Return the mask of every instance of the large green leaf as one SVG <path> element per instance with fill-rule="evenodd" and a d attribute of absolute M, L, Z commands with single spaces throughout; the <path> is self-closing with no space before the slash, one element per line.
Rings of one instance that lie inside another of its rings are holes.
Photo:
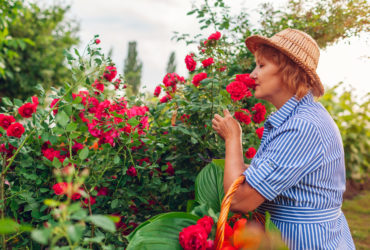
<path fill-rule="evenodd" d="M 200 219 L 199 217 L 188 213 L 182 212 L 171 212 L 169 213 L 161 214 L 145 222 L 145 224 L 130 234 L 128 238 L 129 242 L 127 250 L 132 250 L 137 249 L 144 250 L 148 249 L 153 250 L 177 250 L 175 249 L 181 250 L 182 249 L 179 243 L 179 234 L 182 229 L 188 226 L 196 224 L 197 220 Z"/>
<path fill-rule="evenodd" d="M 195 188 L 195 199 L 198 203 L 203 204 L 207 204 L 216 213 L 220 212 L 221 204 L 222 200 L 224 196 L 223 182 L 223 178 L 224 160 L 222 159 L 215 159 L 209 164 L 205 167 L 202 170 L 198 175 L 196 179 Z"/>

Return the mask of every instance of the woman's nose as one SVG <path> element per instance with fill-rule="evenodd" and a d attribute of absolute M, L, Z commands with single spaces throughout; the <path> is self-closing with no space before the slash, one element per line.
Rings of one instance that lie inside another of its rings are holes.
<path fill-rule="evenodd" d="M 256 70 L 255 68 L 250 75 L 250 78 L 254 80 L 256 80 L 257 77 Z"/>

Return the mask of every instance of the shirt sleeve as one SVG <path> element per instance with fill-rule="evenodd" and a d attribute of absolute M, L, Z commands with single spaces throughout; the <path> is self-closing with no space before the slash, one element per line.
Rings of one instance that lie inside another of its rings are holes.
<path fill-rule="evenodd" d="M 244 173 L 247 182 L 263 196 L 268 200 L 272 201 L 280 194 L 291 187 L 295 185 L 305 176 L 309 173 L 315 170 L 321 165 L 323 157 L 323 150 L 322 141 L 316 127 L 307 121 L 300 119 L 294 119 L 287 124 L 283 124 L 284 128 L 266 145 L 261 156 L 253 161 L 248 169 Z"/>

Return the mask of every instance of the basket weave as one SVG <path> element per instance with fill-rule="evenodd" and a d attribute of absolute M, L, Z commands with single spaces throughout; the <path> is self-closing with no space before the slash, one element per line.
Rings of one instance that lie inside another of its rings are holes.
<path fill-rule="evenodd" d="M 238 188 L 245 180 L 245 177 L 246 176 L 242 175 L 236 179 L 232 184 L 228 190 L 222 202 L 221 207 L 220 215 L 218 220 L 215 239 L 216 249 L 220 250 L 223 244 L 224 240 L 225 228 L 229 212 L 232 199 L 232 198 L 234 194 Z"/>

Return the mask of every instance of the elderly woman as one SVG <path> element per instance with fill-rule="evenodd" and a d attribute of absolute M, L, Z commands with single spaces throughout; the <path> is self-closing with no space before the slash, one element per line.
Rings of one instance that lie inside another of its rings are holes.
<path fill-rule="evenodd" d="M 256 209 L 261 212 L 269 211 L 272 220 L 282 233 L 283 239 L 290 249 L 355 249 L 349 228 L 345 217 L 341 210 L 342 198 L 345 187 L 345 170 L 343 146 L 339 130 L 330 115 L 322 105 L 314 100 L 314 96 L 318 97 L 324 94 L 324 89 L 316 72 L 319 56 L 318 44 L 306 33 L 293 29 L 286 29 L 269 38 L 261 36 L 251 36 L 246 39 L 246 46 L 256 57 L 256 67 L 250 75 L 256 82 L 255 97 L 270 102 L 276 107 L 277 111 L 268 117 L 265 123 L 261 144 L 249 167 L 245 168 L 243 159 L 242 132 L 240 125 L 226 109 L 223 117 L 216 114 L 212 122 L 214 130 L 225 140 L 226 148 L 225 159 L 224 188 L 226 192 L 233 182 L 241 175 L 245 175 L 245 181 L 238 189 L 234 196 L 231 206 L 232 211 L 245 213 Z"/>

